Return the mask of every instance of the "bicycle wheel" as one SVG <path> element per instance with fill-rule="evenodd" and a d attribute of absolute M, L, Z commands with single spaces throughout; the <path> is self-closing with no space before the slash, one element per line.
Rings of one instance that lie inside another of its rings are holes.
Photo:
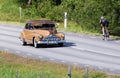
<path fill-rule="evenodd" d="M 107 27 L 106 26 L 104 31 L 105 35 L 105 40 L 108 40 L 109 38 L 109 32 Z"/>

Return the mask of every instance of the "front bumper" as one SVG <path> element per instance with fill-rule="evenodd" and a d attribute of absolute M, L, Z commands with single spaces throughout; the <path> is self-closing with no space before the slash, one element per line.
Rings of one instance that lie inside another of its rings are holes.
<path fill-rule="evenodd" d="M 38 41 L 38 44 L 45 44 L 49 45 L 54 44 L 65 43 L 67 41 L 63 40 L 58 40 L 60 41 Z"/>

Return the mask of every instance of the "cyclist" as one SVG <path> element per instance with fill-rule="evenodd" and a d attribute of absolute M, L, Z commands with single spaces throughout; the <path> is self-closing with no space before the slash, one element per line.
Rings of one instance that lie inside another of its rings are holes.
<path fill-rule="evenodd" d="M 109 21 L 107 20 L 102 16 L 101 15 L 100 22 L 101 27 L 102 31 L 102 35 L 105 37 L 108 37 L 109 38 L 108 25 L 109 27 Z"/>

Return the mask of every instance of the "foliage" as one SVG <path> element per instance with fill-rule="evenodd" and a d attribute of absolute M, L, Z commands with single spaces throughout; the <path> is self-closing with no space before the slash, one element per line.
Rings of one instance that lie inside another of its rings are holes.
<path fill-rule="evenodd" d="M 9 54 L 11 53 L 1 52 L 0 50 L 0 58 L 2 58 L 2 60 L 0 62 L 0 77 L 3 78 L 17 78 L 17 75 L 20 78 L 40 78 L 41 74 L 42 74 L 44 78 L 66 78 L 68 77 L 67 72 L 68 74 L 68 67 L 67 65 L 55 63 L 44 61 L 33 59 L 17 56 L 19 55 Z M 113 76 L 105 74 L 106 73 L 97 72 L 94 70 L 89 69 L 89 78 L 120 78 L 120 76 Z M 85 68 L 81 68 L 73 65 L 72 68 L 72 78 L 85 78 Z"/>
<path fill-rule="evenodd" d="M 19 7 L 15 7 L 17 6 L 17 4 L 15 0 L 10 0 L 4 1 L 6 0 L 0 0 L 0 20 L 12 21 L 17 20 L 15 21 L 19 21 L 19 17 L 18 19 L 19 15 L 19 9 L 18 11 Z"/>
<path fill-rule="evenodd" d="M 120 27 L 117 27 L 112 30 L 112 34 L 119 36 L 120 36 Z"/>
<path fill-rule="evenodd" d="M 120 9 L 119 2 L 120 1 L 114 0 L 101 0 L 103 1 L 99 0 L 85 0 L 77 1 L 79 0 L 73 1 L 75 0 L 69 0 L 68 4 L 65 4 L 70 6 L 72 7 L 67 7 L 70 9 L 71 15 L 69 16 L 73 16 L 70 18 L 77 22 L 81 27 L 82 25 L 82 28 L 87 30 L 94 31 L 100 31 L 99 28 L 100 24 L 99 26 L 99 20 L 101 16 L 105 16 L 110 22 L 110 29 L 114 29 L 116 27 L 120 25 L 119 23 L 120 19 L 119 21 L 120 18 L 119 13 L 120 10 L 117 9 Z"/>
<path fill-rule="evenodd" d="M 78 26 L 84 30 L 87 31 L 97 32 L 97 33 L 101 31 L 99 21 L 101 16 L 104 16 L 108 21 L 109 19 L 110 24 L 109 28 L 111 33 L 114 35 L 120 35 L 118 34 L 119 32 L 115 30 L 120 26 L 120 0 L 6 0 L 0 0 L 0 9 L 1 13 L 0 13 L 0 20 L 15 21 L 19 21 L 19 7 L 22 7 L 22 21 L 26 21 L 28 19 L 39 19 L 44 18 L 59 22 L 63 22 L 64 18 L 64 12 L 66 12 L 69 14 L 67 15 L 68 21 L 72 21 L 78 24 L 76 27 Z M 28 1 L 31 1 L 29 5 L 28 2 Z M 1 17 L 5 17 L 3 18 L 1 18 Z"/>
<path fill-rule="evenodd" d="M 50 19 L 55 21 L 60 22 L 64 19 L 63 15 L 64 16 L 63 12 L 64 13 L 63 9 L 60 7 L 55 7 L 51 10 L 52 11 L 47 13 L 48 18 L 50 18 Z"/>

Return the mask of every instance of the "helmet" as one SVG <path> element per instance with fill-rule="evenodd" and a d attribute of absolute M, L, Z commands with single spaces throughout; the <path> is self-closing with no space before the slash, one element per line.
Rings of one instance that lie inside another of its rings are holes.
<path fill-rule="evenodd" d="M 104 19 L 103 15 L 102 17 L 101 15 L 101 19 Z"/>
<path fill-rule="evenodd" d="M 101 19 L 104 19 L 103 15 L 102 17 L 101 15 Z"/>

